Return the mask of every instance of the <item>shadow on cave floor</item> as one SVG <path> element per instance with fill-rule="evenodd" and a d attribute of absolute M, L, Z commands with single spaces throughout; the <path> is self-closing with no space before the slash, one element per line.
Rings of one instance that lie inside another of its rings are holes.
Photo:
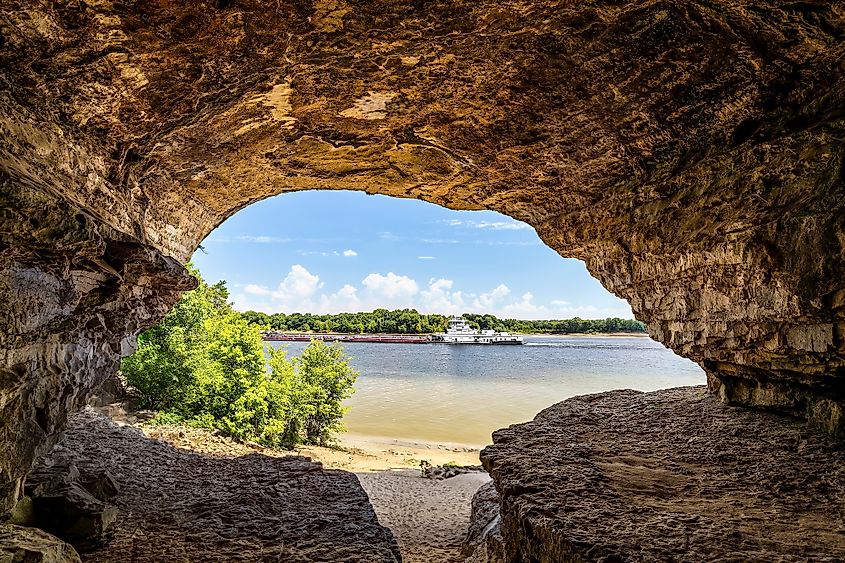
<path fill-rule="evenodd" d="M 276 457 L 255 453 L 237 457 L 200 454 L 145 437 L 139 429 L 118 424 L 91 409 L 86 409 L 70 419 L 66 436 L 57 453 L 72 459 L 82 472 L 108 470 L 120 490 L 113 500 L 120 512 L 109 542 L 97 550 L 81 554 L 84 562 L 257 561 L 354 561 L 391 562 L 397 560 L 398 547 L 389 530 L 380 525 L 367 496 L 353 473 L 326 469 L 299 456 Z"/>

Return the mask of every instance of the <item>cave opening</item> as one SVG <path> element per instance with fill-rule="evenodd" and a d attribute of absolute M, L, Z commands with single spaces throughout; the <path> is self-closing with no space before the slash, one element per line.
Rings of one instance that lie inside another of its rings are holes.
<path fill-rule="evenodd" d="M 528 225 L 492 211 L 453 211 L 421 201 L 342 191 L 308 191 L 286 194 L 254 203 L 230 217 L 205 238 L 191 260 L 209 284 L 225 279 L 236 310 L 256 312 L 257 321 L 270 322 L 270 315 L 282 312 L 281 324 L 265 327 L 290 332 L 341 333 L 416 333 L 442 331 L 428 326 L 426 315 L 473 315 L 526 320 L 581 319 L 611 320 L 585 329 L 575 322 L 546 325 L 545 332 L 570 332 L 569 340 L 535 334 L 520 352 L 504 349 L 344 343 L 360 373 L 345 419 L 349 435 L 483 447 L 496 429 L 527 420 L 553 403 L 572 396 L 628 387 L 645 391 L 707 382 L 700 368 L 638 332 L 627 334 L 623 319 L 636 326 L 628 304 L 606 291 L 587 271 L 582 261 L 564 258 L 547 247 Z M 332 319 L 331 314 L 372 312 L 376 310 L 406 310 L 415 318 L 392 321 L 378 328 L 353 318 Z M 306 346 L 303 342 L 267 342 L 297 355 Z"/>
<path fill-rule="evenodd" d="M 572 327 L 570 334 L 528 334 L 520 347 L 350 342 L 341 343 L 359 374 L 343 420 L 347 431 L 336 435 L 338 448 L 328 449 L 306 444 L 275 452 L 250 439 L 219 442 L 185 418 L 180 427 L 158 426 L 172 420 L 158 415 L 142 432 L 176 449 L 156 452 L 143 440 L 132 441 L 138 452 L 136 474 L 144 467 L 164 481 L 170 472 L 152 469 L 158 463 L 203 473 L 216 453 L 240 457 L 246 454 L 305 455 L 329 468 L 355 472 L 381 524 L 390 529 L 405 561 L 458 560 L 470 517 L 472 496 L 490 480 L 486 473 L 471 468 L 479 465 L 479 453 L 495 430 L 531 420 L 538 412 L 566 398 L 624 388 L 647 391 L 706 383 L 702 369 L 639 332 L 625 332 L 625 327 L 636 326 L 628 304 L 606 291 L 587 271 L 582 261 L 566 259 L 546 246 L 529 225 L 491 211 L 454 211 L 421 201 L 343 191 L 307 191 L 281 195 L 251 204 L 223 222 L 201 242 L 190 260 L 209 287 L 224 281 L 235 309 L 274 333 L 306 333 L 316 337 L 347 332 L 359 313 L 405 311 L 376 328 L 365 323 L 352 331 L 416 335 L 430 330 L 427 317 L 470 314 L 475 322 L 487 317 L 533 321 L 561 319 L 559 327 Z M 76 462 L 89 465 L 96 430 L 106 437 L 118 434 L 107 422 L 86 411 L 88 434 L 75 423 L 68 446 L 83 453 Z M 128 400 L 103 393 L 97 409 L 122 424 L 138 426 L 139 409 Z M 250 478 L 236 462 L 220 480 L 236 491 Z M 300 341 L 265 342 L 266 346 L 285 347 L 289 356 L 298 357 L 309 343 Z M 90 553 L 99 558 L 119 557 L 121 548 L 107 545 Z M 118 537 L 137 523 L 138 516 L 117 528 Z M 182 451 L 201 456 L 193 469 Z M 135 513 L 147 514 L 136 495 Z M 119 458 L 128 452 L 116 447 L 110 454 Z M 164 526 L 156 532 L 166 536 L 173 531 Z M 169 412 L 180 413 L 179 405 L 171 405 Z M 311 499 L 320 506 L 327 497 Z M 142 422 L 152 414 L 141 411 Z M 253 471 L 268 469 L 257 463 Z"/>

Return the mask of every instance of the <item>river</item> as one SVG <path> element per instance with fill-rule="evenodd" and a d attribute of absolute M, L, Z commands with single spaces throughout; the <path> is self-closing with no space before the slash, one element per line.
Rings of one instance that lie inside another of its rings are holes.
<path fill-rule="evenodd" d="M 623 388 L 647 391 L 672 387 L 705 384 L 705 374 L 698 365 L 675 354 L 658 343 L 645 337 L 528 336 L 524 346 L 348 343 L 343 345 L 353 365 L 360 372 L 355 395 L 346 402 L 351 408 L 344 419 L 350 436 L 480 446 L 489 443 L 492 430 L 529 420 L 543 408 L 572 396 Z M 274 346 L 286 346 L 290 355 L 298 355 L 307 343 L 278 343 Z"/>

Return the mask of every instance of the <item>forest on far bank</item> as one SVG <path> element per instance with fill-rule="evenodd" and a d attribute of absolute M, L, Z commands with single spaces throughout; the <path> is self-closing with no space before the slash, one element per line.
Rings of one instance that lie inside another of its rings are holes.
<path fill-rule="evenodd" d="M 240 314 L 246 321 L 267 329 L 283 332 L 327 332 L 361 334 L 424 334 L 445 331 L 448 316 L 433 314 L 422 314 L 414 309 L 376 309 L 371 312 L 329 314 L 285 313 L 268 314 L 263 312 L 247 311 Z M 637 320 L 616 318 L 596 319 L 531 320 L 501 319 L 493 315 L 463 314 L 464 318 L 476 329 L 519 333 L 542 334 L 569 333 L 586 334 L 618 333 L 622 332 L 645 333 L 647 329 L 645 324 Z"/>

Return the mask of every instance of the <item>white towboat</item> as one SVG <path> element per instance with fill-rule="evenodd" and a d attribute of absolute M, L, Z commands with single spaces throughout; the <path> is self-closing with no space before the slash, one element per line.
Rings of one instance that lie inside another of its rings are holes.
<path fill-rule="evenodd" d="M 519 335 L 512 335 L 506 332 L 498 332 L 491 330 L 479 331 L 470 327 L 467 321 L 460 317 L 452 317 L 448 322 L 446 333 L 436 333 L 432 335 L 432 342 L 439 343 L 464 344 L 503 344 L 518 345 L 523 344 L 523 337 Z"/>

